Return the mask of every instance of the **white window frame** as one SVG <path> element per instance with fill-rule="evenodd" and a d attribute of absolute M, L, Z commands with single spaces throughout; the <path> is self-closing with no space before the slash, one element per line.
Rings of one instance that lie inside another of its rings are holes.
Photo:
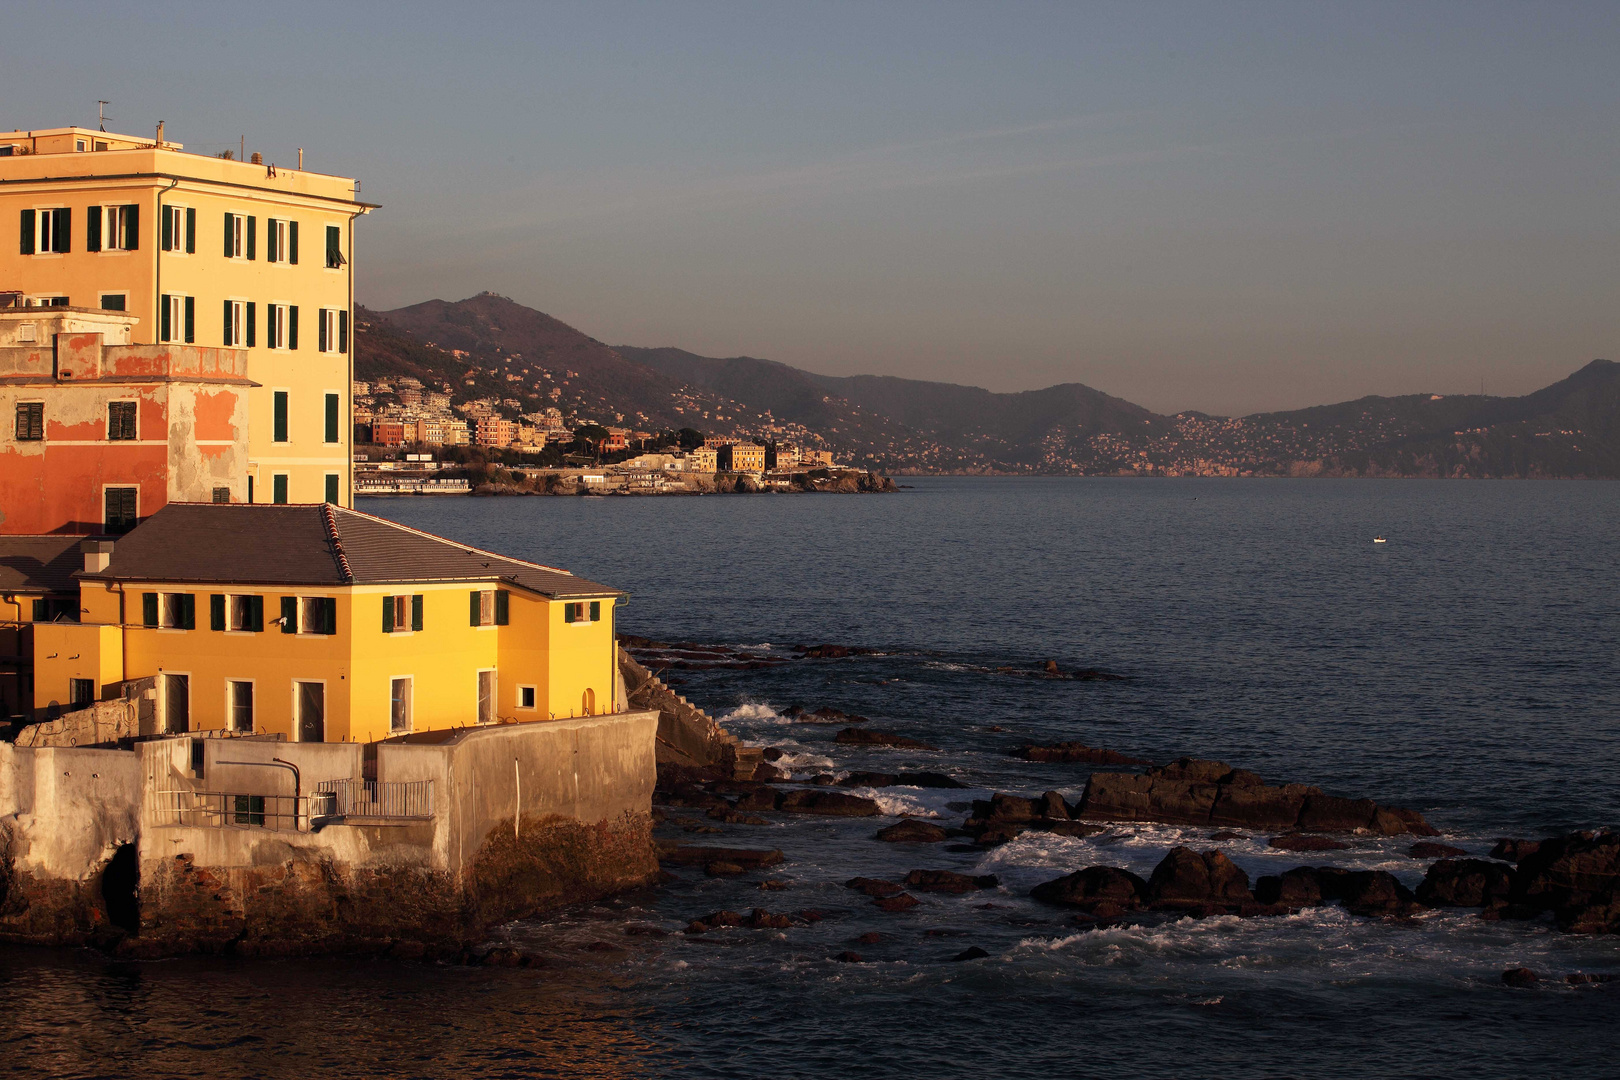
<path fill-rule="evenodd" d="M 496 590 L 480 590 L 480 616 L 479 629 L 496 627 Z"/>
<path fill-rule="evenodd" d="M 101 249 L 102 253 L 116 252 L 120 253 L 130 251 L 124 245 L 125 230 L 124 226 L 130 208 L 129 204 L 104 205 L 101 210 L 103 216 Z"/>
<path fill-rule="evenodd" d="M 162 209 L 165 216 L 169 217 L 169 230 L 171 245 L 165 253 L 183 255 L 187 254 L 185 240 L 185 214 L 187 207 L 180 205 L 165 204 Z M 162 227 L 162 220 L 159 221 L 158 242 L 161 247 Z"/>
<path fill-rule="evenodd" d="M 224 681 L 225 687 L 225 728 L 230 731 L 251 733 L 257 730 L 256 725 L 258 698 L 256 687 L 256 679 L 248 677 L 237 677 L 227 676 Z M 249 705 L 248 713 L 249 727 L 243 728 L 236 726 L 236 710 L 235 687 L 240 684 L 247 685 L 252 699 Z"/>
<path fill-rule="evenodd" d="M 228 257 L 232 259 L 246 259 L 246 245 L 247 215 L 232 213 L 230 217 L 231 225 L 232 254 Z"/>
<path fill-rule="evenodd" d="M 268 227 L 266 231 L 266 255 L 273 247 L 276 257 L 272 260 L 266 259 L 273 264 L 289 264 L 288 250 L 287 246 L 289 229 L 287 220 L 270 218 L 267 221 Z"/>
<path fill-rule="evenodd" d="M 516 693 L 514 701 L 514 708 L 523 711 L 537 711 L 539 702 L 538 686 L 530 684 L 520 684 L 516 686 Z M 532 699 L 531 704 L 527 705 L 522 704 L 525 691 L 529 692 Z"/>
<path fill-rule="evenodd" d="M 414 674 L 390 675 L 390 705 L 389 712 L 390 726 L 390 734 L 414 731 Z M 404 702 L 404 726 L 394 726 L 394 692 L 395 684 L 400 682 L 406 683 Z"/>
<path fill-rule="evenodd" d="M 226 620 L 225 633 L 240 634 L 251 636 L 260 632 L 245 628 L 238 624 L 246 621 L 238 616 L 245 614 L 245 601 L 256 594 L 226 594 Z"/>
<path fill-rule="evenodd" d="M 310 612 L 319 610 L 313 601 L 324 601 L 332 598 L 324 596 L 298 596 L 297 600 L 298 604 L 298 623 L 296 631 L 299 636 L 313 636 L 318 637 L 327 636 L 318 628 L 314 630 L 306 630 Z"/>
<path fill-rule="evenodd" d="M 168 299 L 170 306 L 169 319 L 170 333 L 168 339 L 164 343 L 184 343 L 185 331 L 184 321 L 185 309 L 184 304 L 185 296 L 180 294 L 169 294 Z M 158 330 L 161 330 L 162 319 L 160 310 Z M 160 296 L 159 300 L 160 306 L 163 300 Z"/>
<path fill-rule="evenodd" d="M 171 615 L 178 615 L 176 610 L 171 610 L 171 603 L 177 609 L 179 597 L 186 594 L 175 592 L 159 592 L 158 629 L 175 632 L 186 632 Z"/>
<path fill-rule="evenodd" d="M 339 313 L 338 309 L 321 308 L 320 311 L 321 325 L 318 331 L 326 346 L 323 352 L 333 354 L 339 352 L 338 343 Z"/>
<path fill-rule="evenodd" d="M 77 138 L 75 140 L 75 152 L 87 152 L 88 148 L 88 140 Z"/>
<path fill-rule="evenodd" d="M 226 328 L 225 338 L 230 343 L 225 347 L 238 348 L 245 348 L 247 300 L 231 299 L 231 317 L 230 324 Z"/>
<path fill-rule="evenodd" d="M 288 305 L 283 304 L 267 303 L 266 308 L 266 347 L 275 350 L 285 350 L 287 346 Z"/>

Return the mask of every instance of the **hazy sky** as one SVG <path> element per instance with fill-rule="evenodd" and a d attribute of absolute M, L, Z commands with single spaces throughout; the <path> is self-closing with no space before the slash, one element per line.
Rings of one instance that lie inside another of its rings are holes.
<path fill-rule="evenodd" d="M 360 301 L 383 308 L 494 289 L 614 344 L 673 345 L 711 355 L 753 354 L 832 374 L 886 373 L 1016 390 L 1075 380 L 1157 409 L 1237 413 L 1408 391 L 1525 393 L 1599 356 L 1620 358 L 1620 4 L 883 4 L 768 4 L 6 4 L 0 44 L 0 97 L 14 127 L 93 123 L 97 98 L 109 99 L 110 129 L 143 134 L 164 118 L 169 136 L 205 153 L 246 143 L 273 161 L 361 177 L 362 197 L 385 205 L 363 223 L 357 264 Z"/>

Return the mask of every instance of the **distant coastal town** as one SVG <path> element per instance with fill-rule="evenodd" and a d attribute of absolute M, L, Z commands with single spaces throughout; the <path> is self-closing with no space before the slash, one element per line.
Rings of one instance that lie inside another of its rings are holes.
<path fill-rule="evenodd" d="M 763 441 L 687 428 L 657 432 L 600 424 L 586 417 L 567 417 L 555 406 L 521 413 L 522 400 L 487 397 L 455 403 L 452 385 L 431 386 L 410 375 L 354 383 L 355 495 L 504 494 L 684 494 L 782 492 L 874 493 L 895 490 L 892 480 L 836 462 L 832 452 L 785 441 Z"/>

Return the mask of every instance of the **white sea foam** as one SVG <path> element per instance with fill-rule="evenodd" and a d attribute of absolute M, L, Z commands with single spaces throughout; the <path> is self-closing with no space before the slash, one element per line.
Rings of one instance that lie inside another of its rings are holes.
<path fill-rule="evenodd" d="M 786 724 L 790 722 L 788 718 L 781 716 L 769 703 L 757 702 L 745 702 L 717 718 L 722 725 L 733 723 L 757 723 Z"/>
<path fill-rule="evenodd" d="M 884 815 L 936 818 L 944 815 L 943 800 L 937 805 L 933 805 L 921 795 L 923 789 L 909 788 L 882 788 L 858 787 L 847 789 L 849 793 L 875 801 Z"/>

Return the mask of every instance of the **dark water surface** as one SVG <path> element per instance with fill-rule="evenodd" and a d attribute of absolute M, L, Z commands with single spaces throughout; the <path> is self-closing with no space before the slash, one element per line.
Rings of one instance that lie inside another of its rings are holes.
<path fill-rule="evenodd" d="M 562 566 L 632 592 L 620 629 L 648 636 L 776 647 L 823 641 L 877 647 L 883 655 L 743 671 L 675 672 L 682 692 L 748 739 L 784 748 L 794 772 L 944 770 L 978 791 L 866 790 L 889 810 L 961 820 L 947 804 L 996 790 L 1080 792 L 1088 767 L 1028 764 L 1005 756 L 1017 741 L 1075 739 L 1161 761 L 1187 753 L 1423 811 L 1449 842 L 1483 855 L 1495 837 L 1620 824 L 1620 544 L 1620 485 L 1599 483 L 931 479 L 895 496 L 374 500 L 361 508 L 489 548 Z M 502 928 L 498 936 L 553 958 L 553 968 L 512 972 L 349 961 L 110 963 L 90 953 L 0 952 L 0 1072 L 50 1076 L 1208 1076 L 1620 1076 L 1620 984 L 1578 989 L 1561 981 L 1568 972 L 1620 973 L 1620 940 L 1564 937 L 1546 923 L 1484 923 L 1459 910 L 1388 924 L 1322 907 L 1289 918 L 1181 920 L 1089 931 L 1026 898 L 1033 884 L 1099 862 L 1146 872 L 1177 842 L 1209 848 L 1208 830 L 1131 824 L 1086 839 L 1028 835 L 986 852 L 872 842 L 879 821 L 773 819 L 770 826 L 728 826 L 710 842 L 782 848 L 784 892 L 684 871 L 665 888 Z M 1002 888 L 886 915 L 840 884 L 854 874 L 893 878 L 920 866 L 998 874 Z M 1272 852 L 1262 836 L 1219 844 L 1253 877 L 1308 861 L 1389 870 L 1414 885 L 1424 872 L 1399 840 L 1357 839 L 1351 850 L 1310 858 Z M 830 705 L 941 747 L 941 754 L 835 746 L 836 727 L 790 723 L 783 708 Z M 756 907 L 827 912 L 814 927 L 679 934 L 695 915 Z M 1128 674 L 1126 682 L 1047 681 L 995 673 L 1048 660 Z M 1523 964 L 1553 978 L 1531 991 L 1502 987 L 1500 971 Z M 628 924 L 665 928 L 669 937 L 627 936 Z M 948 962 L 971 944 L 988 959 Z M 831 962 L 852 948 L 869 963 Z"/>

